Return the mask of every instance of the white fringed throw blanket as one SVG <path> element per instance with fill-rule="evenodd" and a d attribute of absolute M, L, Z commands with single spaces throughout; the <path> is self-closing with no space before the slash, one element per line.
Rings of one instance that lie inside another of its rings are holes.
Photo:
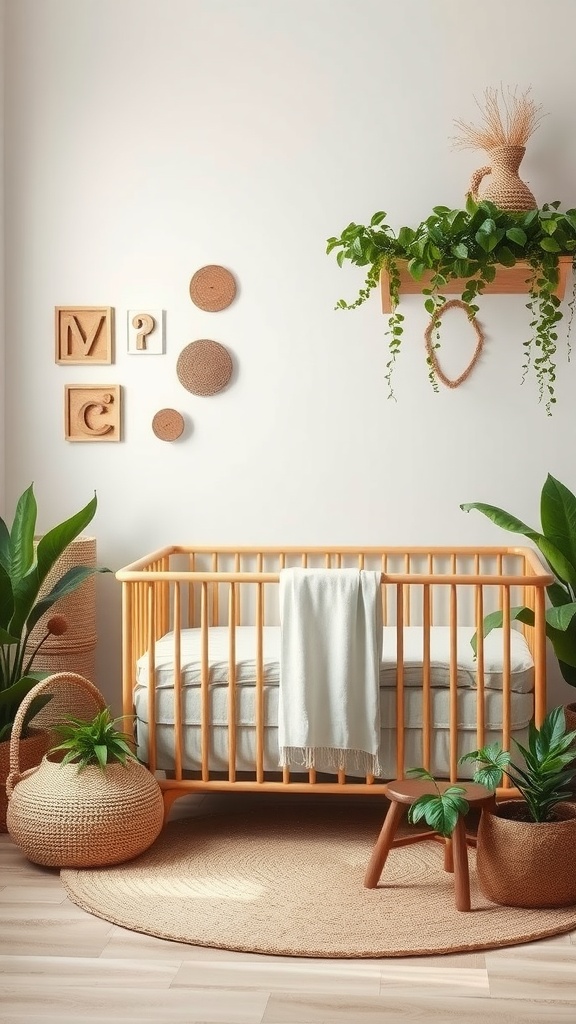
<path fill-rule="evenodd" d="M 280 765 L 314 768 L 319 757 L 324 769 L 359 771 L 377 776 L 381 774 L 378 753 L 380 737 L 379 681 L 382 639 L 381 576 L 379 572 L 348 569 L 327 570 L 290 568 L 280 572 L 281 655 L 280 660 L 279 731 Z"/>

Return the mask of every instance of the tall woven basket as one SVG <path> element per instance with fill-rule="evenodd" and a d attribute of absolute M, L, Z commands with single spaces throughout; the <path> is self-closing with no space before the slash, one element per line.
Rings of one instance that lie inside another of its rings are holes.
<path fill-rule="evenodd" d="M 83 582 L 79 588 L 58 601 L 44 614 L 31 632 L 27 647 L 29 654 L 42 639 L 42 647 L 34 659 L 34 669 L 54 673 L 68 671 L 77 673 L 89 679 L 95 677 L 95 660 L 97 640 L 96 613 L 96 588 L 95 575 Z M 59 558 L 43 584 L 40 596 L 45 597 L 66 572 L 78 566 L 96 567 L 96 537 L 81 535 L 70 543 Z M 64 616 L 67 624 L 66 632 L 60 636 L 50 635 L 45 639 L 47 620 L 56 615 Z"/>
<path fill-rule="evenodd" d="M 115 864 L 130 860 L 146 850 L 160 834 L 163 821 L 163 802 L 160 788 L 154 776 L 139 762 L 131 761 L 125 766 L 118 763 L 109 764 L 104 770 L 96 766 L 90 766 L 80 772 L 75 764 L 62 765 L 56 755 L 46 754 L 37 768 L 21 772 L 19 749 L 20 734 L 25 713 L 31 700 L 40 693 L 53 692 L 61 708 L 74 704 L 80 694 L 89 712 L 85 716 L 87 721 L 105 707 L 104 699 L 96 687 L 87 679 L 75 673 L 58 673 L 39 683 L 22 703 L 15 721 L 10 742 L 10 769 L 6 789 L 8 798 L 7 827 L 12 838 L 31 861 L 45 866 L 82 868 Z"/>

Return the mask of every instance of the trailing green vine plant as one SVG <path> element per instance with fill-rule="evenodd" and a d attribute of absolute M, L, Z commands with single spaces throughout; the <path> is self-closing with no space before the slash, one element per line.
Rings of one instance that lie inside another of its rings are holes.
<path fill-rule="evenodd" d="M 478 301 L 487 285 L 494 280 L 498 267 L 512 267 L 519 263 L 527 264 L 528 309 L 530 313 L 530 332 L 523 344 L 522 383 L 531 367 L 535 375 L 539 397 L 549 416 L 555 403 L 556 357 L 559 324 L 563 318 L 560 299 L 555 293 L 559 278 L 559 256 L 570 256 L 576 269 L 576 208 L 562 212 L 558 201 L 521 213 L 506 211 L 485 200 L 476 201 L 469 195 L 465 209 L 451 209 L 445 206 L 434 207 L 432 213 L 415 228 L 403 226 L 396 234 L 386 221 L 387 214 L 381 211 L 374 214 L 368 226 L 349 223 L 340 236 L 327 239 L 327 254 L 337 249 L 336 258 L 341 268 L 345 261 L 368 268 L 364 285 L 352 303 L 339 299 L 335 308 L 352 309 L 364 303 L 378 285 L 383 269 L 389 276 L 392 311 L 387 322 L 388 358 L 385 375 L 390 397 L 395 398 L 391 380 L 404 335 L 404 315 L 398 311 L 400 300 L 400 263 L 405 261 L 412 279 L 422 281 L 426 273 L 428 283 L 422 287 L 425 309 L 435 320 L 435 348 L 440 344 L 441 312 L 446 299 L 443 290 L 450 281 L 460 277 L 466 282 L 460 297 L 468 306 L 470 318 L 479 311 Z M 574 289 L 569 305 L 567 352 L 570 359 L 570 334 L 574 312 Z M 428 356 L 428 376 L 434 389 L 438 390 L 434 369 Z"/>

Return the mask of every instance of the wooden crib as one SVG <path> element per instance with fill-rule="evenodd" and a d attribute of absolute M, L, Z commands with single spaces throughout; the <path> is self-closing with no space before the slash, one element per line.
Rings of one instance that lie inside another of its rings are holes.
<path fill-rule="evenodd" d="M 546 713 L 545 589 L 554 579 L 529 548 L 475 547 L 200 547 L 173 546 L 154 552 L 116 572 L 123 591 L 123 713 L 137 718 L 135 732 L 139 755 L 159 777 L 167 812 L 174 799 L 192 792 L 221 791 L 313 792 L 379 795 L 383 779 L 350 777 L 277 767 L 274 757 L 278 671 L 278 588 L 280 571 L 287 567 L 372 569 L 382 573 L 382 610 L 387 664 L 381 667 L 382 737 L 389 750 L 386 778 L 403 777 L 407 768 L 422 765 L 444 777 L 463 779 L 470 768 L 458 765 L 461 754 L 496 738 L 508 749 L 512 737 L 525 737 L 530 716 L 540 724 Z M 502 610 L 502 627 L 485 638 L 479 630 L 476 658 L 469 642 L 488 612 Z M 524 604 L 534 611 L 534 627 L 514 622 L 511 608 Z"/>

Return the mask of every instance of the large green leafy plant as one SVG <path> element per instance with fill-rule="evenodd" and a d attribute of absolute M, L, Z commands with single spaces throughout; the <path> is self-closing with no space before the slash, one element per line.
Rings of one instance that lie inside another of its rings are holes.
<path fill-rule="evenodd" d="M 389 397 L 393 397 L 392 375 L 404 332 L 404 315 L 397 310 L 400 302 L 399 262 L 406 261 L 410 275 L 418 282 L 428 270 L 431 284 L 422 288 L 425 308 L 436 324 L 436 347 L 440 340 L 441 310 L 447 299 L 443 291 L 450 280 L 463 277 L 465 283 L 460 299 L 468 304 L 471 317 L 478 311 L 477 300 L 488 283 L 493 282 L 498 266 L 512 267 L 519 262 L 527 264 L 526 283 L 528 296 L 529 332 L 523 343 L 522 381 L 532 366 L 536 377 L 540 401 L 544 400 L 547 414 L 555 402 L 556 354 L 559 324 L 563 316 L 556 290 L 559 277 L 559 255 L 571 256 L 574 264 L 576 249 L 576 208 L 561 212 L 557 201 L 523 213 L 506 211 L 485 200 L 476 201 L 469 196 L 464 210 L 436 205 L 430 215 L 415 228 L 404 226 L 396 233 L 387 222 L 385 212 L 375 212 L 368 226 L 350 223 L 339 236 L 327 239 L 327 253 L 337 250 L 336 258 L 341 267 L 345 261 L 368 269 L 364 285 L 353 302 L 338 300 L 336 308 L 352 309 L 366 301 L 378 284 L 382 268 L 388 272 L 393 311 L 388 320 L 389 357 L 386 368 Z M 428 356 L 429 379 L 437 391 L 438 385 L 432 362 Z M 567 341 L 568 347 L 575 295 L 571 299 Z"/>
<path fill-rule="evenodd" d="M 43 615 L 60 599 L 71 593 L 96 572 L 106 572 L 110 570 L 84 566 L 74 566 L 64 573 L 46 594 L 41 593 L 47 577 L 69 544 L 82 533 L 94 517 L 97 506 L 96 496 L 79 512 L 47 532 L 36 542 L 37 504 L 31 484 L 19 498 L 10 528 L 0 517 L 0 742 L 9 739 L 16 714 L 22 701 L 39 679 L 47 674 L 33 671 L 34 659 L 43 641 L 31 651 L 29 645 L 30 634 Z M 30 721 L 50 698 L 41 695 L 31 702 L 24 722 L 23 737 Z M 63 629 L 61 617 L 56 615 L 44 638 Z"/>
<path fill-rule="evenodd" d="M 576 767 L 574 767 L 576 731 L 567 732 L 563 707 L 557 707 L 548 713 L 539 730 L 530 722 L 527 748 L 513 740 L 524 763 L 514 764 L 508 751 L 504 751 L 498 743 L 494 743 L 460 757 L 460 762 L 477 761 L 481 765 L 475 772 L 473 780 L 489 788 L 498 787 L 504 774 L 520 792 L 528 808 L 530 819 L 536 823 L 554 819 L 553 809 L 556 804 L 574 797 L 569 785 L 576 775 Z"/>
<path fill-rule="evenodd" d="M 536 544 L 556 579 L 546 590 L 551 606 L 546 609 L 546 635 L 550 639 L 564 680 L 572 686 L 576 686 L 576 496 L 561 482 L 548 474 L 542 489 L 540 505 L 541 531 L 534 529 L 504 510 L 488 504 L 476 502 L 461 504 L 463 511 L 478 510 L 503 529 L 523 535 Z M 526 606 L 515 606 L 510 611 L 511 618 L 534 626 L 534 611 Z M 502 626 L 503 615 L 500 610 L 485 616 L 483 630 L 485 636 L 494 628 Z"/>

